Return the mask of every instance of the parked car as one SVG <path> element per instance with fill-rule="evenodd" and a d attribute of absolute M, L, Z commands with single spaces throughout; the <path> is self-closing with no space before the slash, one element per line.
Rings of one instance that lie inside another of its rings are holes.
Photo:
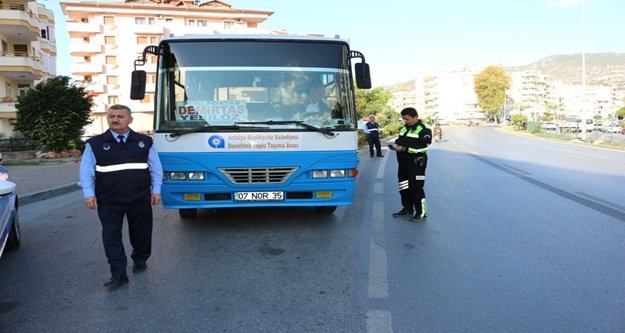
<path fill-rule="evenodd" d="M 603 129 L 602 127 L 603 132 L 608 133 L 621 133 L 622 131 L 621 127 L 615 122 L 612 122 L 604 124 Z"/>
<path fill-rule="evenodd" d="M 541 127 L 542 127 L 543 130 L 556 130 L 558 125 L 552 122 L 544 122 Z"/>
<path fill-rule="evenodd" d="M 21 242 L 21 238 L 18 213 L 18 199 L 16 191 L 16 184 L 10 181 L 8 172 L 4 167 L 0 166 L 0 258 L 5 250 L 14 250 L 20 247 Z"/>

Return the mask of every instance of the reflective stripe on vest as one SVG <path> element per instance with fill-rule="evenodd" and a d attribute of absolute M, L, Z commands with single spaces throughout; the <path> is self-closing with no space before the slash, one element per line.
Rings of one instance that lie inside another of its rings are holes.
<path fill-rule="evenodd" d="M 96 165 L 95 170 L 98 172 L 112 172 L 124 170 L 149 169 L 148 168 L 148 163 L 127 163 L 123 164 L 111 165 L 106 166 L 102 166 Z"/>
<path fill-rule="evenodd" d="M 408 148 L 408 152 L 411 153 L 426 153 L 428 149 L 427 147 L 425 148 L 416 149 L 412 148 Z"/>

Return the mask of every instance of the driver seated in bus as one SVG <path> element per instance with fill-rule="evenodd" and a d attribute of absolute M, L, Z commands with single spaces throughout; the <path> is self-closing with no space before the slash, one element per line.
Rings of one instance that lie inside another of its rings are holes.
<path fill-rule="evenodd" d="M 308 103 L 303 106 L 302 109 L 303 113 L 302 113 L 300 118 L 308 122 L 318 122 L 329 121 L 330 117 L 331 109 L 323 100 L 325 93 L 325 87 L 318 85 L 320 86 L 313 86 L 309 91 L 307 95 Z"/>

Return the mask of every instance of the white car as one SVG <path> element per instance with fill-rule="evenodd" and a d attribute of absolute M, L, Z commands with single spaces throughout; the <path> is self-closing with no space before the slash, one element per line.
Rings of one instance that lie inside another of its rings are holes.
<path fill-rule="evenodd" d="M 616 123 L 608 123 L 604 125 L 603 130 L 606 133 L 621 133 L 622 130 L 620 126 Z"/>
<path fill-rule="evenodd" d="M 543 130 L 555 130 L 557 129 L 557 125 L 555 123 L 551 122 L 547 122 L 543 123 L 542 126 L 541 126 Z"/>
<path fill-rule="evenodd" d="M 4 167 L 0 166 L 0 258 L 5 250 L 13 250 L 18 248 L 21 242 L 21 238 L 19 224 L 16 184 L 8 180 L 8 172 Z"/>

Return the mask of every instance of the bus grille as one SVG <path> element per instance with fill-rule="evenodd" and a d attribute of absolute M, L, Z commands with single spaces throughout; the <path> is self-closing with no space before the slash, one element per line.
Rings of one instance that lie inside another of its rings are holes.
<path fill-rule="evenodd" d="M 247 184 L 254 183 L 284 183 L 299 167 L 269 167 L 265 168 L 218 168 L 228 179 L 234 183 L 240 184 L 247 183 Z"/>

